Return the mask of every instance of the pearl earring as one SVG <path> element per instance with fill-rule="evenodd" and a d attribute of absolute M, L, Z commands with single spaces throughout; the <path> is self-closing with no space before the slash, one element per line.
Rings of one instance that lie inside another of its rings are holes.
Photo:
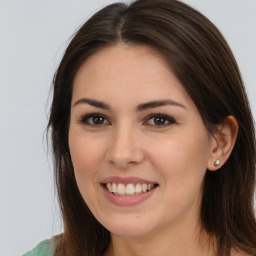
<path fill-rule="evenodd" d="M 218 159 L 214 162 L 214 166 L 217 167 L 220 165 L 220 160 Z"/>

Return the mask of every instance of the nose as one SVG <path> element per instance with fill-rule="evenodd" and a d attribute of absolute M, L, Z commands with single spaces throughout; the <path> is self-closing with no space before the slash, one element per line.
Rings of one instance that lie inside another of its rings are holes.
<path fill-rule="evenodd" d="M 143 146 L 140 139 L 138 134 L 135 130 L 135 128 L 129 127 L 131 128 L 125 127 L 118 127 L 114 133 L 113 131 L 113 136 L 111 137 L 107 153 L 107 158 L 110 163 L 114 165 L 118 168 L 124 169 L 142 163 L 145 157 Z"/>

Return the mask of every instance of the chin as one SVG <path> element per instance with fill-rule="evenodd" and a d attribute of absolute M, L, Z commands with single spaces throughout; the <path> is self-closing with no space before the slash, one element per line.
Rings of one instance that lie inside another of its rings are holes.
<path fill-rule="evenodd" d="M 125 237 L 142 237 L 147 235 L 151 233 L 152 232 L 148 229 L 144 229 L 146 228 L 135 226 L 137 227 L 132 226 L 128 227 L 126 226 L 122 226 L 124 227 L 112 227 L 111 229 L 107 229 L 111 232 L 110 233 L 116 236 Z"/>
<path fill-rule="evenodd" d="M 141 237 L 151 233 L 154 228 L 153 221 L 154 220 L 148 220 L 144 217 L 145 218 L 140 218 L 140 216 L 127 216 L 123 218 L 112 218 L 112 221 L 106 221 L 101 222 L 104 227 L 108 230 L 109 230 L 111 234 L 118 236 L 133 237 Z"/>

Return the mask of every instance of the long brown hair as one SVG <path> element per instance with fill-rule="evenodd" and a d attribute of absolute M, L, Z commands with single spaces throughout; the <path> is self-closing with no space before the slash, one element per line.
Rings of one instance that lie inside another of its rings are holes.
<path fill-rule="evenodd" d="M 104 8 L 91 17 L 78 31 L 71 41 L 56 72 L 53 83 L 54 89 L 53 98 L 48 128 L 51 132 L 52 146 L 54 161 L 56 186 L 64 224 L 64 233 L 55 239 L 55 256 L 77 255 L 98 256 L 103 255 L 110 243 L 110 233 L 95 219 L 81 196 L 76 183 L 69 153 L 68 137 L 71 99 L 72 95 L 72 84 L 77 71 L 86 59 L 104 47 L 122 42 L 129 44 L 145 44 L 153 47 L 165 55 L 172 65 L 173 70 L 196 105 L 209 132 L 214 132 L 216 125 L 221 123 L 226 116 L 231 115 L 235 117 L 239 125 L 239 130 L 235 146 L 227 162 L 219 171 L 213 172 L 206 171 L 201 209 L 201 220 L 203 228 L 211 235 L 217 239 L 217 256 L 229 256 L 232 247 L 252 255 L 256 255 L 256 225 L 253 204 L 253 198 L 255 186 L 255 136 L 252 116 L 238 66 L 230 49 L 222 35 L 214 25 L 203 15 L 189 6 L 177 0 L 136 0 L 129 5 L 122 3 L 112 4 Z"/>

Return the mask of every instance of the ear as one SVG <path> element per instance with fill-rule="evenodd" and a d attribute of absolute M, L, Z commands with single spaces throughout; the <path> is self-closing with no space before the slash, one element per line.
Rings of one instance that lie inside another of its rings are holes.
<path fill-rule="evenodd" d="M 212 142 L 212 148 L 207 167 L 209 171 L 214 171 L 218 169 L 223 166 L 229 157 L 235 144 L 238 132 L 239 127 L 237 122 L 235 118 L 232 116 L 228 116 L 223 120 L 222 124 L 218 125 L 218 130 L 217 134 L 213 135 Z"/>

